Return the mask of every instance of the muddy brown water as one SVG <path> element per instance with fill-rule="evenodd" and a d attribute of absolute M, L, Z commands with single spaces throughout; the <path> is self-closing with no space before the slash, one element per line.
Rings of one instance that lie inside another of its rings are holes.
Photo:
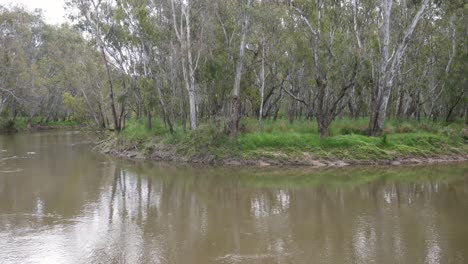
<path fill-rule="evenodd" d="M 72 131 L 50 131 L 41 133 L 0 135 L 0 263 L 249 263 L 468 263 L 468 167 L 466 163 L 398 168 L 376 167 L 329 169 L 295 168 L 227 168 L 117 160 L 91 151 L 92 134 Z"/>

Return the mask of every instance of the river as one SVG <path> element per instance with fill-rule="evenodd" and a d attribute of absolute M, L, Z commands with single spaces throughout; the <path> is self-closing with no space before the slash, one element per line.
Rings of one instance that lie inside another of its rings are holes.
<path fill-rule="evenodd" d="M 121 160 L 91 152 L 94 136 L 90 133 L 74 131 L 49 131 L 40 133 L 0 135 L 0 263 L 201 263 L 462 263 L 468 263 L 468 163 L 395 168 L 385 167 L 353 167 L 329 169 L 299 168 L 257 168 L 215 167 Z"/>

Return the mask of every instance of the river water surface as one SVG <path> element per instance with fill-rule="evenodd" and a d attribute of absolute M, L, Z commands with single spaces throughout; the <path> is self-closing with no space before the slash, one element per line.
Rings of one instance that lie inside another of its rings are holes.
<path fill-rule="evenodd" d="M 197 264 L 218 263 L 468 263 L 468 164 L 458 164 L 396 168 L 345 168 L 339 169 L 285 168 L 221 168 L 119 160 L 91 152 L 93 135 L 72 131 L 53 131 L 29 134 L 0 135 L 0 263 L 193 263 Z"/>

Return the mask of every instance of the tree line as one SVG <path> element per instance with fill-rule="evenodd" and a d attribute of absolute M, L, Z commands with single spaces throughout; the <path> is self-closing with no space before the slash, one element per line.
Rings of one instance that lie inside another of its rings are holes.
<path fill-rule="evenodd" d="M 20 7 L 0 7 L 0 112 L 2 117 L 15 120 L 18 116 L 42 118 L 46 121 L 73 118 L 120 132 L 129 118 L 144 119 L 149 129 L 155 116 L 162 118 L 170 133 L 178 123 L 185 129 L 196 129 L 201 123 L 212 122 L 234 138 L 241 129 L 241 119 L 245 117 L 257 118 L 261 129 L 263 120 L 286 117 L 292 122 L 297 119 L 316 120 L 319 136 L 326 137 L 331 123 L 338 117 L 369 118 L 368 134 L 374 136 L 382 134 L 386 118 L 441 120 L 451 122 L 463 116 L 468 123 L 467 43 L 466 15 L 468 5 L 461 0 L 446 1 L 434 0 L 289 0 L 67 0 L 66 4 L 71 23 L 58 26 L 46 25 L 39 11 L 29 12 Z"/>

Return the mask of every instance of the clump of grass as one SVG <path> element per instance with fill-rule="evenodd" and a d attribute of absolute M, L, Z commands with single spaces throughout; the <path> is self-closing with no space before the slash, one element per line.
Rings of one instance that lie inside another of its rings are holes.
<path fill-rule="evenodd" d="M 142 141 L 150 139 L 153 137 L 163 135 L 168 132 L 164 125 L 160 119 L 152 119 L 152 128 L 148 129 L 144 120 L 129 119 L 126 123 L 125 128 L 121 131 L 120 136 L 124 139 L 132 141 Z"/>
<path fill-rule="evenodd" d="M 195 130 L 185 132 L 187 133 L 177 132 L 173 135 L 167 134 L 163 141 L 164 142 L 169 142 L 174 145 L 176 145 L 179 153 L 190 156 L 196 155 L 207 154 L 212 154 L 216 156 L 221 156 L 224 152 L 224 147 L 229 146 L 228 138 L 222 129 L 218 128 L 212 124 L 202 124 Z"/>
<path fill-rule="evenodd" d="M 154 146 L 161 143 L 170 145 L 176 149 L 178 154 L 193 157 L 208 155 L 218 157 L 239 157 L 247 159 L 269 158 L 300 157 L 309 152 L 314 158 L 367 159 L 391 159 L 399 157 L 426 157 L 432 155 L 466 152 L 466 146 L 461 144 L 463 124 L 456 123 L 452 124 L 410 121 L 390 120 L 385 124 L 385 130 L 382 137 L 369 137 L 365 135 L 367 131 L 368 119 L 337 119 L 330 128 L 330 137 L 321 138 L 317 135 L 315 122 L 306 120 L 297 120 L 291 124 L 287 119 L 265 120 L 263 126 L 263 130 L 259 131 L 257 120 L 245 118 L 242 122 L 242 131 L 236 140 L 231 141 L 222 127 L 217 127 L 209 121 L 203 123 L 194 131 L 184 131 L 177 126 L 174 134 L 170 134 L 161 120 L 154 119 L 152 129 L 147 129 L 144 121 L 132 120 L 127 121 L 126 127 L 119 136 L 123 143 L 140 144 L 141 149 L 152 150 Z"/>
<path fill-rule="evenodd" d="M 79 125 L 80 124 L 76 121 L 72 120 L 60 120 L 58 121 L 50 121 L 46 123 L 43 123 L 43 125 L 54 127 L 74 127 Z"/>
<path fill-rule="evenodd" d="M 468 141 L 468 127 L 466 127 L 462 129 L 461 134 L 462 137 L 464 141 Z"/>
<path fill-rule="evenodd" d="M 415 132 L 415 129 L 411 124 L 407 123 L 402 123 L 395 129 L 395 133 L 410 133 Z"/>
<path fill-rule="evenodd" d="M 325 149 L 338 148 L 351 148 L 356 146 L 369 145 L 375 145 L 378 139 L 360 135 L 340 135 L 338 136 L 328 137 L 320 140 L 320 146 Z"/>
<path fill-rule="evenodd" d="M 240 149 L 245 150 L 252 150 L 258 148 L 282 148 L 293 147 L 302 149 L 305 148 L 317 146 L 319 145 L 318 137 L 316 135 L 310 134 L 309 135 L 296 133 L 255 133 L 240 135 L 236 142 Z"/>
<path fill-rule="evenodd" d="M 267 119 L 263 121 L 263 126 L 262 133 L 291 133 L 306 134 L 315 133 L 316 129 L 316 123 L 311 121 L 302 119 L 296 120 L 292 124 L 286 119 L 279 119 L 277 120 Z M 245 127 L 245 131 L 248 133 L 253 133 L 260 132 L 258 126 L 258 120 L 250 118 L 244 118 L 242 123 Z"/>
<path fill-rule="evenodd" d="M 366 135 L 369 121 L 368 120 L 368 119 L 363 118 L 355 119 L 351 119 L 345 118 L 347 119 L 338 119 L 330 125 L 330 134 L 331 136 L 338 135 L 349 135 L 351 134 Z"/>

